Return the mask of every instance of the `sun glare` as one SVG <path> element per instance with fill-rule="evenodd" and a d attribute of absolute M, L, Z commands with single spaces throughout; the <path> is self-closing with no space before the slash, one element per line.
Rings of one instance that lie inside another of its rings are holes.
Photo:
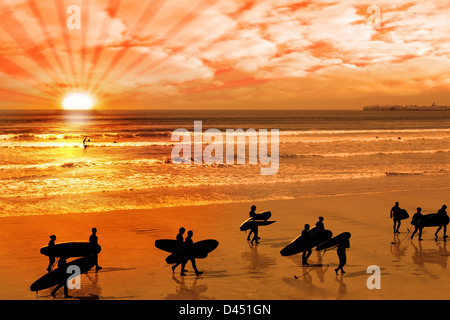
<path fill-rule="evenodd" d="M 93 108 L 94 106 L 94 101 L 93 97 L 88 94 L 84 93 L 72 93 L 65 96 L 62 102 L 62 108 L 66 110 L 88 110 Z"/>

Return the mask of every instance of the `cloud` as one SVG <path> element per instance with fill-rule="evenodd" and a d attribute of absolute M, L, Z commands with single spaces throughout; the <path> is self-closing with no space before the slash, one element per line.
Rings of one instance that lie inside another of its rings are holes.
<path fill-rule="evenodd" d="M 213 3 L 206 0 L 156 0 L 147 2 L 110 0 L 100 1 L 75 0 L 71 3 L 81 6 L 83 23 L 81 30 L 68 30 L 62 23 L 67 16 L 62 5 L 56 6 L 54 1 L 19 0 L 1 0 L 0 54 L 9 65 L 0 72 L 0 88 L 31 92 L 37 95 L 39 89 L 54 90 L 55 94 L 71 87 L 82 87 L 97 91 L 99 95 L 110 96 L 113 91 L 143 100 L 156 96 L 173 99 L 177 94 L 189 100 L 224 97 L 238 99 L 265 97 L 266 101 L 289 99 L 314 99 L 324 90 L 340 98 L 370 96 L 380 94 L 418 94 L 422 91 L 445 90 L 448 80 L 442 74 L 448 67 L 450 55 L 450 8 L 446 0 L 437 0 L 422 2 L 381 0 L 376 3 L 381 13 L 381 29 L 376 29 L 367 21 L 370 15 L 366 9 L 371 4 L 355 0 L 334 1 L 328 0 L 306 1 L 284 0 L 219 0 Z M 15 68 L 14 64 L 29 72 L 31 76 Z"/>

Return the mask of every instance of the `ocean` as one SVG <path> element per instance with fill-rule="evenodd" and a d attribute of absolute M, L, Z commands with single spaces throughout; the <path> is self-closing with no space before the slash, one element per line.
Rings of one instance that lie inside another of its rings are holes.
<path fill-rule="evenodd" d="M 400 111 L 290 111 L 286 110 L 250 111 L 108 110 L 73 112 L 61 110 L 0 110 L 0 216 L 10 216 L 98 212 L 240 202 L 259 203 L 257 201 L 390 191 L 442 188 L 449 186 L 450 112 Z M 179 141 L 171 141 L 172 133 L 177 129 L 185 129 L 193 133 L 194 121 L 202 121 L 203 130 L 214 128 L 224 133 L 229 129 L 279 130 L 278 154 L 273 154 L 279 161 L 278 171 L 271 175 L 261 175 L 261 168 L 268 165 L 263 163 L 251 164 L 248 157 L 232 163 L 197 164 L 193 163 L 173 164 L 171 153 Z M 88 147 L 83 146 L 84 139 Z"/>

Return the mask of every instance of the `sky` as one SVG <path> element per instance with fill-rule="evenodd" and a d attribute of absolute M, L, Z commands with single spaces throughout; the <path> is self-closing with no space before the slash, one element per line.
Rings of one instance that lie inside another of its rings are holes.
<path fill-rule="evenodd" d="M 380 0 L 306 1 L 274 0 L 66 0 L 0 0 L 0 109 L 61 108 L 63 97 L 72 92 L 87 92 L 94 98 L 98 109 L 328 109 L 361 109 L 364 105 L 381 104 L 450 104 L 450 7 L 447 0 L 411 1 Z M 80 12 L 68 10 L 71 5 L 76 5 Z"/>

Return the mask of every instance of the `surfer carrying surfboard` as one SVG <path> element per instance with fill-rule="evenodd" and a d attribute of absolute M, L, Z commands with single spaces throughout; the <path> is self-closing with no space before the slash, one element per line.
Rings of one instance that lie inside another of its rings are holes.
<path fill-rule="evenodd" d="M 253 236 L 254 235 L 251 241 L 252 246 L 253 244 L 254 240 L 258 245 L 259 242 L 257 241 L 261 238 L 259 237 L 258 236 L 258 226 L 255 224 L 253 224 L 248 235 L 247 240 L 250 241 L 250 237 L 253 232 Z M 249 213 L 250 218 L 254 219 L 256 215 L 255 209 L 256 211 L 256 207 L 254 204 L 251 208 L 251 210 Z"/>
<path fill-rule="evenodd" d="M 97 231 L 96 227 L 92 228 L 92 233 L 90 237 L 89 238 L 89 243 L 96 246 L 98 245 L 98 236 L 96 235 Z M 102 269 L 103 268 L 98 265 L 98 254 L 95 254 L 94 257 L 95 257 L 95 261 L 96 269 L 97 271 Z"/>
<path fill-rule="evenodd" d="M 176 237 L 176 242 L 180 249 L 181 248 L 184 246 L 184 241 L 183 234 L 185 233 L 185 229 L 184 227 L 180 227 L 179 232 Z M 177 262 L 174 266 L 173 264 L 172 269 L 173 273 L 174 273 L 177 266 L 181 264 L 181 260 L 180 262 Z M 188 270 L 182 270 L 182 272 L 186 272 Z"/>
<path fill-rule="evenodd" d="M 55 257 L 50 255 L 49 255 L 49 263 L 47 269 L 48 272 L 50 272 L 55 262 Z M 52 248 L 55 244 L 56 237 L 55 235 L 51 235 L 50 238 L 51 239 L 48 244 L 48 247 Z"/>
<path fill-rule="evenodd" d="M 193 256 L 189 256 L 188 254 L 187 258 L 183 259 L 182 264 L 182 269 L 180 274 L 181 276 L 185 276 L 186 275 L 184 272 L 186 263 L 190 260 L 194 270 L 197 276 L 202 274 L 204 272 L 198 270 L 196 266 L 195 258 Z M 193 245 L 193 239 L 192 241 L 193 231 L 191 230 L 189 230 L 186 238 L 184 242 L 185 247 L 188 251 Z"/>
<path fill-rule="evenodd" d="M 338 268 L 335 269 L 336 274 L 338 274 L 338 271 L 341 270 L 341 273 L 345 273 L 345 271 L 343 269 L 346 263 L 346 248 L 348 248 L 350 247 L 350 243 L 348 237 L 346 240 L 340 241 L 337 247 L 337 254 L 339 259 L 339 263 Z"/>
<path fill-rule="evenodd" d="M 415 228 L 415 229 L 410 237 L 412 241 L 414 235 L 419 231 L 419 241 L 422 241 L 422 234 L 423 226 L 419 223 L 422 218 L 423 218 L 423 214 L 421 212 L 421 207 L 419 207 L 418 206 L 417 211 L 413 216 L 411 222 L 411 224 L 413 224 Z"/>
<path fill-rule="evenodd" d="M 448 236 L 446 235 L 447 229 L 447 224 L 443 224 L 445 225 L 440 225 L 435 233 L 435 237 L 437 240 L 437 235 L 440 230 L 444 227 L 444 232 L 443 230 L 444 236 L 444 241 Z M 437 211 L 437 215 L 447 216 L 447 212 L 446 211 L 447 207 L 448 206 L 444 205 Z"/>
<path fill-rule="evenodd" d="M 393 229 L 394 233 L 399 233 L 399 228 L 401 224 L 401 220 L 399 219 L 397 219 L 396 214 L 399 210 L 400 212 L 399 202 L 395 202 L 395 205 L 391 208 L 390 215 L 391 220 L 393 217 Z"/>
<path fill-rule="evenodd" d="M 56 286 L 51 293 L 51 294 L 55 299 L 56 297 L 56 292 L 62 287 L 64 287 L 64 297 L 67 298 L 73 298 L 68 293 L 67 279 L 70 277 L 70 274 L 68 274 L 66 279 L 65 277 L 63 281 Z M 58 263 L 58 268 L 60 268 L 64 271 L 67 267 L 67 262 L 65 257 L 60 257 Z"/>
<path fill-rule="evenodd" d="M 302 264 L 304 265 L 308 265 L 307 260 L 311 254 L 312 252 L 311 248 L 307 248 L 309 249 L 304 250 L 302 254 Z M 304 230 L 301 233 L 302 237 L 308 237 L 309 235 L 310 226 L 309 224 L 305 224 L 304 226 Z"/>

